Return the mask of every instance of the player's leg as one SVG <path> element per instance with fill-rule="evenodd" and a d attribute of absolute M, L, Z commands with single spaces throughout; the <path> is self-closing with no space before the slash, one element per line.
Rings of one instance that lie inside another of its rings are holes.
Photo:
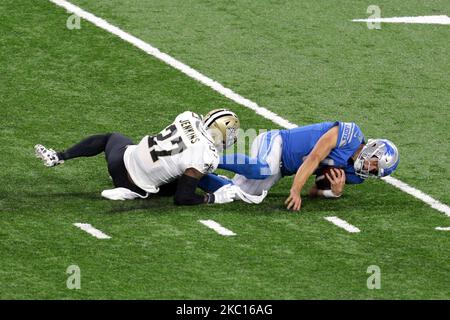
<path fill-rule="evenodd" d="M 107 198 L 115 200 L 120 200 L 140 198 L 146 198 L 149 194 L 138 187 L 132 182 L 124 163 L 124 154 L 128 146 L 133 144 L 132 140 L 118 133 L 112 133 L 105 146 L 105 155 L 108 166 L 108 171 L 113 181 L 113 183 L 116 189 L 103 191 L 102 195 Z"/>
<path fill-rule="evenodd" d="M 237 186 L 243 191 L 251 195 L 258 195 L 256 196 L 262 195 L 265 191 L 269 191 L 272 187 L 274 185 L 282 178 L 281 173 L 270 176 L 265 179 L 248 179 L 244 176 L 237 174 L 232 178 L 232 183 Z"/>
<path fill-rule="evenodd" d="M 89 137 L 76 144 L 70 148 L 62 152 L 57 153 L 59 159 L 66 161 L 72 159 L 83 157 L 91 157 L 96 156 L 104 152 L 105 152 L 106 146 L 108 142 L 112 135 L 110 132 L 109 134 L 105 134 L 95 135 Z"/>
<path fill-rule="evenodd" d="M 224 186 L 233 183 L 230 181 L 232 180 L 225 177 L 216 175 L 217 174 L 207 174 L 200 179 L 198 186 L 199 188 L 208 193 L 213 193 L 219 189 Z"/>
<path fill-rule="evenodd" d="M 282 178 L 280 167 L 282 148 L 282 139 L 279 134 L 273 136 L 268 149 L 260 148 L 256 144 L 252 145 L 251 156 L 257 156 L 267 164 L 266 170 L 271 174 L 266 176 L 265 179 L 249 179 L 243 175 L 237 174 L 235 176 L 232 180 L 233 184 L 241 188 L 245 192 L 252 195 L 260 195 L 267 191 Z"/>
<path fill-rule="evenodd" d="M 219 166 L 220 169 L 224 169 L 229 171 L 243 175 L 249 178 L 256 179 L 263 179 L 266 177 L 261 173 L 266 171 L 268 167 L 267 164 L 261 161 L 257 158 L 251 158 L 244 154 L 233 154 L 222 156 Z"/>
<path fill-rule="evenodd" d="M 95 156 L 105 151 L 106 145 L 108 141 L 112 134 L 103 134 L 101 135 L 94 135 L 87 138 L 76 144 L 65 151 L 61 152 L 57 152 L 52 149 L 48 149 L 41 145 L 36 145 L 35 148 L 36 156 L 42 160 L 46 166 L 51 167 L 61 164 L 68 160 L 81 157 L 90 157 Z"/>
<path fill-rule="evenodd" d="M 257 194 L 250 194 L 244 191 L 236 185 L 234 185 L 233 181 L 228 178 L 223 176 L 219 176 L 215 174 L 208 174 L 201 178 L 198 185 L 199 188 L 208 193 L 213 193 L 227 185 L 233 185 L 232 188 L 235 188 L 235 193 L 234 200 L 241 200 L 247 203 L 255 204 L 259 204 L 263 201 L 267 194 L 264 190 Z M 265 180 L 254 180 L 260 182 Z"/>
<path fill-rule="evenodd" d="M 268 155 L 270 154 L 276 140 L 281 139 L 279 135 L 278 131 L 269 131 L 258 136 L 252 144 L 251 157 L 241 154 L 232 154 L 223 156 L 219 165 L 219 168 L 234 172 L 243 176 L 249 179 L 265 179 L 268 177 L 277 173 L 279 169 L 279 167 L 270 166 L 267 160 Z"/>

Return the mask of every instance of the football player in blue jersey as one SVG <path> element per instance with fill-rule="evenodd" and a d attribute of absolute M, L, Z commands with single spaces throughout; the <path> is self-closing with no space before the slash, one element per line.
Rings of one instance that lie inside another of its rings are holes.
<path fill-rule="evenodd" d="M 331 198 L 341 197 L 345 184 L 359 184 L 369 177 L 381 178 L 392 174 L 399 164 L 399 155 L 398 150 L 392 142 L 386 139 L 370 139 L 366 142 L 363 134 L 358 126 L 354 123 L 336 122 L 326 122 L 299 127 L 287 130 L 277 130 L 269 131 L 258 136 L 252 144 L 250 157 L 242 154 L 234 154 L 222 156 L 219 167 L 236 173 L 235 177 L 231 179 L 210 174 L 200 181 L 200 187 L 208 192 L 230 183 L 237 185 L 245 192 L 259 197 L 259 201 L 266 196 L 268 190 L 284 176 L 295 175 L 289 196 L 285 202 L 287 209 L 298 211 L 301 207 L 302 200 L 300 194 L 308 178 L 314 174 L 318 177 L 326 176 L 329 182 L 330 189 L 320 189 L 318 182 L 310 191 L 310 195 Z M 334 169 L 327 170 L 330 166 Z"/>

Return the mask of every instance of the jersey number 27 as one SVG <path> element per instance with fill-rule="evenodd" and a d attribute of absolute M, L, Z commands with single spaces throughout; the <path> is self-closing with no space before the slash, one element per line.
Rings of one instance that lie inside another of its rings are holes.
<path fill-rule="evenodd" d="M 159 157 L 171 156 L 175 154 L 181 153 L 187 148 L 181 136 L 177 134 L 177 128 L 173 123 L 172 125 L 163 130 L 161 133 L 155 136 L 150 136 L 148 139 L 148 144 L 153 162 L 157 162 L 159 159 Z M 168 149 L 164 149 L 159 146 L 157 142 L 162 142 L 168 140 L 172 143 L 171 144 L 172 148 Z"/>

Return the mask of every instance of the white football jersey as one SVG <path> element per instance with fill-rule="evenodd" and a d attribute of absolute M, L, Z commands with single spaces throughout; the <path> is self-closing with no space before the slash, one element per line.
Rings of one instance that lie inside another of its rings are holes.
<path fill-rule="evenodd" d="M 193 168 L 204 174 L 210 173 L 216 170 L 219 163 L 219 156 L 217 151 L 210 136 L 207 132 L 201 119 L 198 115 L 190 111 L 186 111 L 176 117 L 175 121 L 157 135 L 144 137 L 138 145 L 129 146 L 124 155 L 124 162 L 127 170 L 131 178 L 138 187 L 150 193 L 157 193 L 161 185 L 168 183 L 181 176 L 189 168 Z"/>

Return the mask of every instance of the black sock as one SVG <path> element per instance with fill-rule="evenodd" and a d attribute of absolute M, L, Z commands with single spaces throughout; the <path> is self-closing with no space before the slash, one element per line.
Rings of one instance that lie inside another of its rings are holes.
<path fill-rule="evenodd" d="M 57 155 L 60 160 L 67 160 L 80 157 L 90 157 L 95 156 L 105 151 L 106 144 L 111 136 L 111 134 L 105 134 L 103 135 L 94 135 L 87 138 L 63 152 L 58 152 Z"/>

